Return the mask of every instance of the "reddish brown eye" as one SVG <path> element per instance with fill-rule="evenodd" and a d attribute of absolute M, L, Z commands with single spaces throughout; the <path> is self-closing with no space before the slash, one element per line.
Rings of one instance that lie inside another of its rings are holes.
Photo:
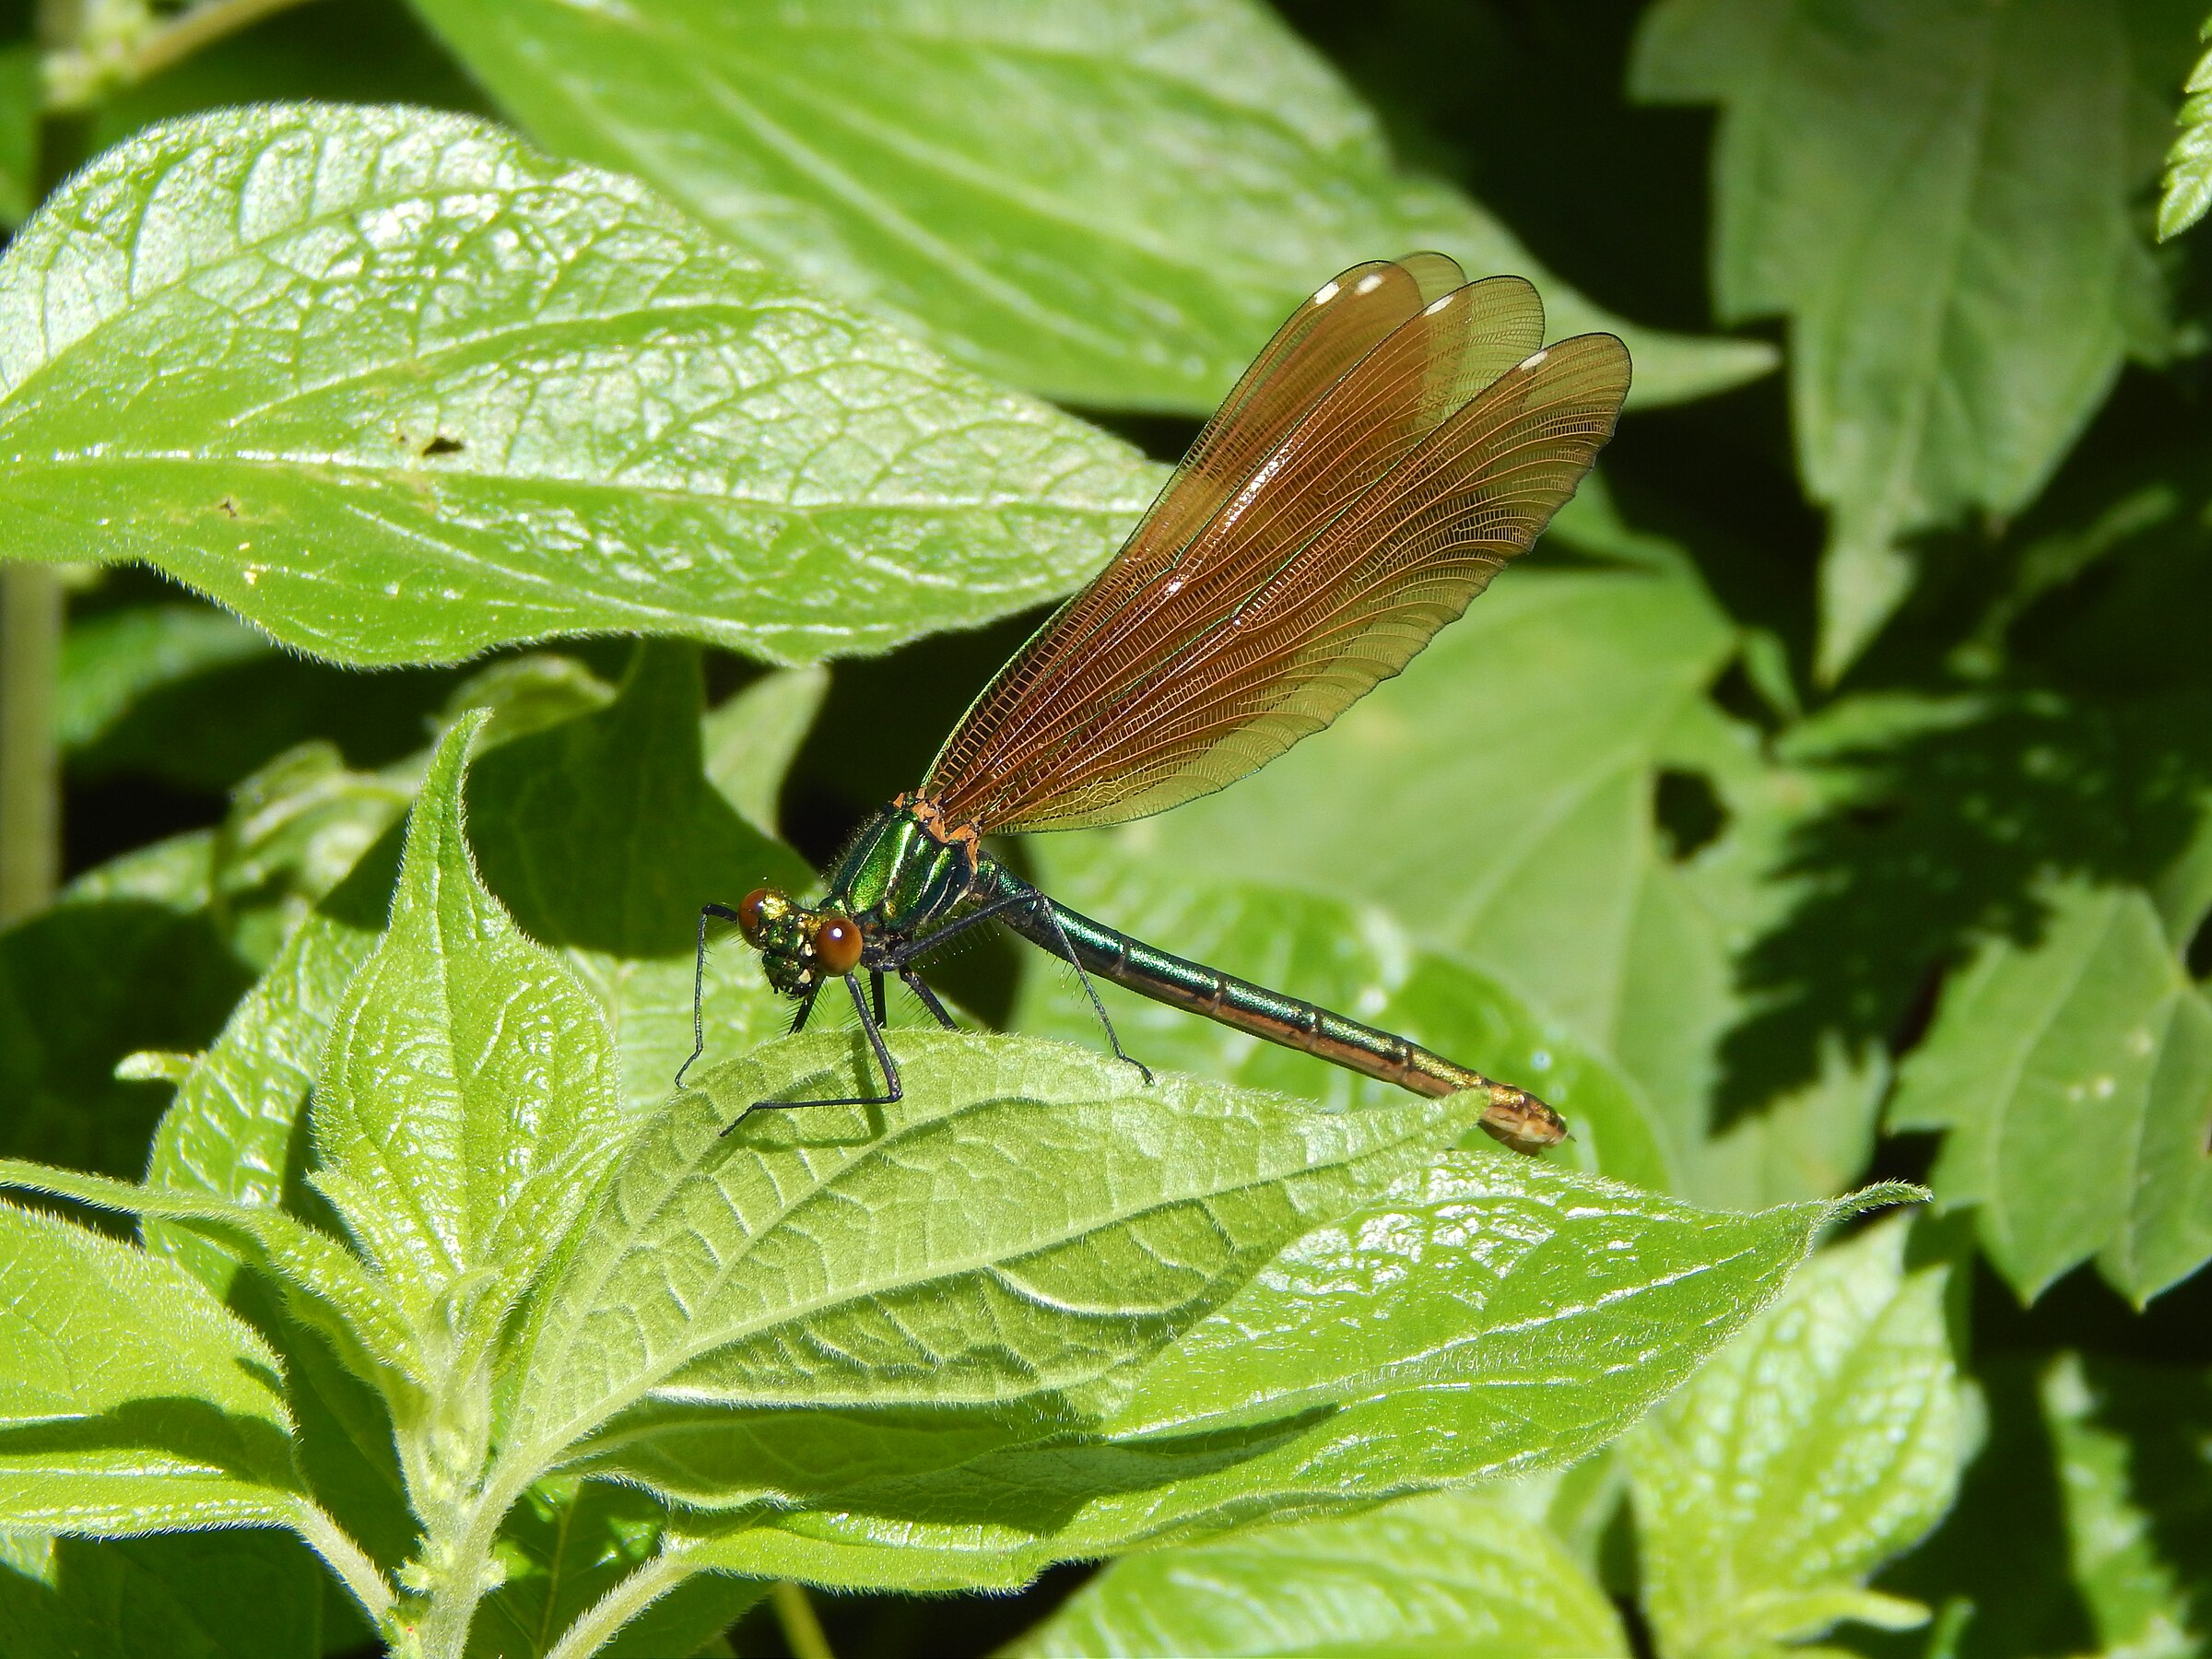
<path fill-rule="evenodd" d="M 840 976 L 849 973 L 860 961 L 863 947 L 860 929 L 850 920 L 833 912 L 824 916 L 814 939 L 817 959 L 827 972 Z"/>
<path fill-rule="evenodd" d="M 751 890 L 736 906 L 736 919 L 741 931 L 747 940 L 755 945 L 759 945 L 763 908 L 771 895 L 767 888 Z"/>

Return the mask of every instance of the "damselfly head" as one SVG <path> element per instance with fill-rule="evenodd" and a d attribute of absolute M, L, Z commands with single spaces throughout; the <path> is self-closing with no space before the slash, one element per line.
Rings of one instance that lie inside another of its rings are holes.
<path fill-rule="evenodd" d="M 840 911 L 802 907 L 778 890 L 763 888 L 748 893 L 736 908 L 738 925 L 746 939 L 760 952 L 766 975 L 776 991 L 794 997 L 808 995 L 828 980 L 849 974 L 861 961 L 864 947 L 860 926 Z"/>

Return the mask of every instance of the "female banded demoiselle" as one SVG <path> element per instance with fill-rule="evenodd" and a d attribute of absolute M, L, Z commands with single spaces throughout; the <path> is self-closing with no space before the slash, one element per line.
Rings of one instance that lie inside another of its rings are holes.
<path fill-rule="evenodd" d="M 766 888 L 700 912 L 693 1062 L 704 1048 L 700 994 L 710 921 L 735 921 L 777 991 L 798 1000 L 795 1032 L 829 982 L 841 978 L 885 1080 L 882 1094 L 760 1106 L 892 1104 L 903 1095 L 898 1066 L 883 1034 L 885 975 L 896 973 L 947 1028 L 954 1020 L 914 969 L 920 958 L 994 919 L 1075 967 L 1117 1057 L 1129 1063 L 1088 975 L 1427 1096 L 1486 1091 L 1483 1128 L 1509 1147 L 1531 1152 L 1562 1140 L 1567 1127 L 1545 1102 L 1393 1034 L 1161 950 L 1057 903 L 982 851 L 986 835 L 1116 824 L 1157 813 L 1226 786 L 1323 727 L 1414 654 L 1542 532 L 1610 436 L 1631 375 L 1625 346 L 1602 333 L 1542 347 L 1543 306 L 1530 283 L 1511 276 L 1471 282 L 1442 254 L 1354 266 L 1303 301 L 1246 371 L 1116 557 L 1041 629 L 969 709 L 917 788 L 878 810 L 838 859 L 817 905 Z"/>

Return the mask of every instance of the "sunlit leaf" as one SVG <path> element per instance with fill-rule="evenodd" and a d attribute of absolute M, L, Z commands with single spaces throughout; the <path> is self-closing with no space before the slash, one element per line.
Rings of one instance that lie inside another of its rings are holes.
<path fill-rule="evenodd" d="M 1624 1441 L 1636 1511 L 1645 1607 L 1668 1659 L 1771 1653 L 1847 1619 L 1895 1630 L 1924 1621 L 1926 1608 L 1864 1588 L 1863 1580 L 1929 1530 L 1951 1502 L 1963 1456 L 1962 1405 L 1943 1305 L 1945 1267 L 1908 1271 L 1902 1259 L 1909 1223 L 1898 1218 L 1818 1254 L 1736 1339 Z"/>
<path fill-rule="evenodd" d="M 981 381 L 752 263 L 630 180 L 548 161 L 487 124 L 416 111 L 322 105 L 234 110 L 155 128 L 80 172 L 0 263 L 0 435 L 10 459 L 0 490 L 15 557 L 145 559 L 295 645 L 346 662 L 453 661 L 488 644 L 590 629 L 685 633 L 794 664 L 987 619 L 1050 598 L 1102 559 L 1152 491 L 1155 469 L 1093 429 Z"/>
<path fill-rule="evenodd" d="M 2199 220 L 2212 204 L 2212 50 L 2207 50 L 2197 61 L 2183 88 L 2185 97 L 2175 117 L 2175 131 L 2167 156 L 2158 212 L 2158 235 L 2161 241 L 2178 235 Z"/>

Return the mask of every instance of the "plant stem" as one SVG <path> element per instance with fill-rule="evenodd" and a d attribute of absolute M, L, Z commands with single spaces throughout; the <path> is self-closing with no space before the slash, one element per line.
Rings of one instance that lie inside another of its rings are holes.
<path fill-rule="evenodd" d="M 694 1570 L 681 1550 L 665 1550 L 623 1579 L 577 1618 L 545 1654 L 545 1659 L 585 1659 L 598 1651 L 614 1634 L 656 1599 L 689 1577 Z"/>
<path fill-rule="evenodd" d="M 380 1628 L 395 1601 L 394 1593 L 372 1559 L 324 1511 L 312 1502 L 302 1500 L 296 1514 L 293 1526 L 353 1594 L 374 1625 Z"/>
<path fill-rule="evenodd" d="M 834 1654 L 803 1586 L 789 1581 L 777 1581 L 769 1592 L 778 1622 L 795 1659 L 834 1659 Z"/>
<path fill-rule="evenodd" d="M 133 82 L 146 79 L 220 39 L 300 4 L 304 0 L 208 0 L 177 16 L 147 35 L 130 57 L 129 70 Z"/>
<path fill-rule="evenodd" d="M 304 0 L 205 0 L 162 22 L 136 30 L 118 30 L 112 20 L 106 29 L 74 28 L 66 41 L 47 37 L 47 106 L 49 112 L 79 112 L 90 110 L 113 90 L 137 85 L 218 41 Z M 84 0 L 52 0 L 56 6 L 82 7 Z"/>
<path fill-rule="evenodd" d="M 54 712 L 63 606 L 59 572 L 50 564 L 18 563 L 0 568 L 0 926 L 43 909 L 53 897 L 58 879 L 59 796 Z"/>

